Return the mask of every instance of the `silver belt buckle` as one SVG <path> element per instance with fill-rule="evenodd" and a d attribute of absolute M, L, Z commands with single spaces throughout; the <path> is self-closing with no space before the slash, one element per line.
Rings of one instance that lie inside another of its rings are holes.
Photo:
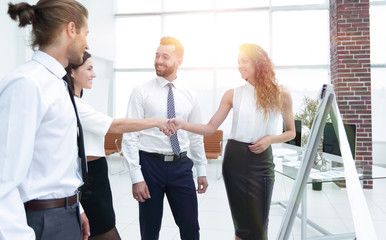
<path fill-rule="evenodd" d="M 165 155 L 164 160 L 165 162 L 169 162 L 174 160 L 174 155 Z"/>
<path fill-rule="evenodd" d="M 78 189 L 76 192 L 76 198 L 77 198 L 76 202 L 79 203 L 79 199 L 80 201 L 79 196 L 80 192 Z"/>
<path fill-rule="evenodd" d="M 79 203 L 79 192 L 77 192 L 76 196 L 77 194 L 77 198 L 76 202 Z"/>

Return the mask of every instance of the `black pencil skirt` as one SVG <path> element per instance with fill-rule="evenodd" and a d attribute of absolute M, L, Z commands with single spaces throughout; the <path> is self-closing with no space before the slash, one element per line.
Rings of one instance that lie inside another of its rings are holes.
<path fill-rule="evenodd" d="M 223 176 L 229 203 L 235 230 L 235 235 L 245 240 L 267 240 L 268 219 L 274 183 L 274 166 L 271 146 L 264 151 L 263 153 L 257 154 L 251 152 L 248 147 L 249 143 L 245 143 L 232 140 L 228 140 L 225 151 L 223 163 Z"/>
<path fill-rule="evenodd" d="M 105 156 L 96 160 L 88 162 L 88 176 L 89 184 L 82 190 L 81 203 L 88 218 L 90 226 L 91 237 L 99 235 L 105 233 L 109 231 L 114 227 L 116 223 L 112 200 L 112 194 L 108 177 L 108 169 L 106 160 Z"/>

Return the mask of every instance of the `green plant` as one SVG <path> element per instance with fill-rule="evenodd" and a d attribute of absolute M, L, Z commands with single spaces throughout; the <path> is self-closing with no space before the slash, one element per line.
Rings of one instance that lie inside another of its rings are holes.
<path fill-rule="evenodd" d="M 313 123 L 318 109 L 319 103 L 318 99 L 314 99 L 306 96 L 303 99 L 303 107 L 298 113 L 294 114 L 294 119 L 303 121 L 302 122 L 302 135 L 301 142 L 302 148 L 306 148 L 305 147 L 308 140 L 311 129 Z M 322 154 L 323 152 L 323 148 L 322 141 L 321 139 L 318 146 L 317 155 L 314 160 L 314 167 L 315 167 L 321 170 L 325 169 L 327 163 Z"/>
<path fill-rule="evenodd" d="M 304 148 L 306 146 L 312 125 L 314 121 L 319 103 L 317 99 L 315 99 L 305 96 L 303 99 L 303 107 L 299 112 L 294 115 L 294 119 L 297 120 L 301 120 L 302 124 L 302 129 L 301 146 Z"/>
<path fill-rule="evenodd" d="M 311 129 L 317 110 L 319 103 L 320 102 L 316 99 L 313 99 L 306 96 L 303 99 L 303 108 L 300 112 L 295 114 L 294 117 L 295 119 L 300 120 L 302 121 L 302 125 L 308 127 L 308 129 Z"/>

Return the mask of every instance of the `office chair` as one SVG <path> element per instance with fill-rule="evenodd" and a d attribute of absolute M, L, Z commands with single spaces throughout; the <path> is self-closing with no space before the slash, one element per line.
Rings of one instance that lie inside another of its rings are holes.
<path fill-rule="evenodd" d="M 104 145 L 105 149 L 105 154 L 109 164 L 110 173 L 113 175 L 120 173 L 120 174 L 124 173 L 125 169 L 125 162 L 121 149 L 121 145 L 123 133 L 107 133 L 105 136 L 105 141 Z M 118 155 L 119 153 L 119 162 L 120 166 L 118 171 L 114 172 L 111 163 L 113 160 L 113 155 L 117 153 Z"/>
<path fill-rule="evenodd" d="M 220 170 L 219 172 L 219 166 L 220 166 L 222 162 L 223 152 L 223 141 L 224 143 L 223 136 L 223 131 L 221 130 L 216 130 L 212 135 L 208 136 L 204 136 L 204 145 L 206 157 L 208 159 L 222 160 L 218 164 L 217 162 L 216 171 L 216 179 L 220 179 L 222 175 Z"/>

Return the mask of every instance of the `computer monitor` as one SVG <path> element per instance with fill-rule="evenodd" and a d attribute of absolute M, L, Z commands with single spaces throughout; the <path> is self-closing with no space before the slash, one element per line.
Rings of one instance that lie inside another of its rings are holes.
<path fill-rule="evenodd" d="M 300 120 L 295 120 L 295 128 L 296 134 L 295 138 L 285 143 L 289 144 L 301 147 L 301 135 L 302 125 L 302 121 Z M 283 133 L 285 130 L 285 126 L 283 122 Z"/>
<path fill-rule="evenodd" d="M 328 153 L 339 156 L 341 156 L 341 153 L 339 143 L 333 127 L 332 123 L 327 122 L 324 129 L 323 144 L 323 152 Z M 355 159 L 356 136 L 356 125 L 352 124 L 344 124 L 344 126 L 349 143 L 353 158 Z"/>

